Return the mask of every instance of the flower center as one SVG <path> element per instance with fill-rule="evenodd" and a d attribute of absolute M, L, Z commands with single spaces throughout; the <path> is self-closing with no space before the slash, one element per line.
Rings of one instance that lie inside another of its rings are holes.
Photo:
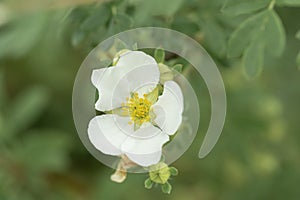
<path fill-rule="evenodd" d="M 152 105 L 152 103 L 145 97 L 148 95 L 144 94 L 144 98 L 140 98 L 137 93 L 134 93 L 131 98 L 127 98 L 127 103 L 125 104 L 123 104 L 123 109 L 127 111 L 128 111 L 131 121 L 128 123 L 130 124 L 134 123 L 135 125 L 140 126 L 145 122 L 149 122 L 150 120 L 150 109 Z"/>

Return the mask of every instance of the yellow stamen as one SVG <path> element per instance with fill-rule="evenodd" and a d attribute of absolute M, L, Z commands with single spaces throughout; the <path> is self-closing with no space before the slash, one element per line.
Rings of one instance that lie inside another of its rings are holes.
<path fill-rule="evenodd" d="M 144 123 L 150 121 L 150 112 L 152 104 L 146 97 L 147 97 L 147 95 L 143 95 L 144 98 L 140 98 L 137 93 L 134 93 L 131 98 L 126 98 L 127 102 L 124 106 L 123 109 L 127 110 L 131 119 L 132 120 L 128 123 L 131 124 L 133 123 L 139 127 L 140 126 Z"/>

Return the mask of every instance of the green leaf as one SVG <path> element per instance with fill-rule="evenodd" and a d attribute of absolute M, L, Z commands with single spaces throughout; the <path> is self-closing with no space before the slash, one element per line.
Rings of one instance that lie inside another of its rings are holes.
<path fill-rule="evenodd" d="M 20 139 L 21 143 L 16 143 L 13 150 L 12 150 L 18 161 L 22 163 L 25 167 L 25 169 L 35 173 L 51 171 L 61 171 L 67 167 L 69 160 L 68 154 L 71 146 L 71 141 L 67 134 L 63 132 L 54 130 L 36 130 L 27 133 L 26 137 Z"/>
<path fill-rule="evenodd" d="M 248 19 L 240 25 L 237 29 L 232 35 L 229 41 L 229 49 L 228 54 L 230 57 L 234 57 L 239 56 L 243 53 L 243 65 L 245 68 L 246 73 L 249 78 L 253 78 L 259 75 L 260 72 L 264 63 L 264 59 L 266 55 L 270 55 L 278 57 L 283 53 L 285 47 L 286 39 L 285 31 L 281 21 L 277 14 L 274 10 L 268 10 L 260 13 Z"/>
<path fill-rule="evenodd" d="M 294 7 L 300 6 L 300 1 L 298 0 L 276 0 L 276 5 L 283 6 L 292 6 L 290 7 L 296 6 Z"/>
<path fill-rule="evenodd" d="M 243 57 L 243 64 L 246 74 L 249 79 L 252 79 L 256 77 L 261 73 L 264 62 L 264 48 L 262 44 L 263 43 L 252 42 L 251 44 L 246 50 Z"/>
<path fill-rule="evenodd" d="M 169 167 L 169 170 L 172 176 L 174 176 L 178 175 L 178 170 L 174 167 Z"/>
<path fill-rule="evenodd" d="M 300 69 L 300 51 L 297 56 L 296 61 L 297 64 L 299 69 Z"/>
<path fill-rule="evenodd" d="M 223 57 L 226 56 L 227 43 L 227 35 L 223 33 L 225 32 L 223 28 L 219 23 L 214 20 L 208 19 L 204 20 L 206 21 L 201 22 L 201 28 L 204 33 L 204 45 L 219 57 Z"/>
<path fill-rule="evenodd" d="M 85 40 L 86 36 L 84 32 L 80 30 L 78 30 L 74 32 L 71 37 L 71 42 L 72 46 L 77 47 Z"/>
<path fill-rule="evenodd" d="M 47 92 L 44 88 L 38 87 L 33 87 L 27 90 L 26 90 L 17 97 L 17 98 L 12 104 L 7 117 L 7 134 L 14 134 L 27 128 L 40 117 L 40 116 L 45 109 L 48 103 L 48 100 L 49 96 Z"/>
<path fill-rule="evenodd" d="M 267 53 L 271 55 L 277 56 L 281 55 L 285 47 L 285 42 L 286 38 L 284 28 L 280 19 L 275 11 L 271 10 L 267 10 L 260 13 L 254 16 L 249 18 L 238 27 L 236 31 L 232 34 L 229 40 L 229 44 L 228 57 L 236 57 L 240 56 L 249 45 L 253 42 L 259 42 L 264 44 L 264 47 Z"/>
<path fill-rule="evenodd" d="M 80 29 L 84 31 L 92 31 L 96 29 L 101 28 L 101 26 L 105 25 L 109 19 L 111 12 L 109 7 L 105 6 L 105 4 L 101 4 L 98 8 L 94 9 L 91 15 L 85 19 L 83 23 L 80 25 Z"/>
<path fill-rule="evenodd" d="M 267 15 L 268 11 L 264 11 L 264 12 L 259 13 L 251 17 L 250 17 L 240 24 L 230 37 L 228 47 L 228 56 L 231 57 L 237 57 L 241 56 L 244 50 L 250 43 L 255 35 L 261 30 L 260 28 L 261 24 L 265 19 Z"/>
<path fill-rule="evenodd" d="M 149 178 L 145 180 L 144 185 L 146 189 L 151 189 L 153 185 L 153 182 L 149 179 L 151 178 Z"/>
<path fill-rule="evenodd" d="M 162 0 L 164 1 L 158 0 L 153 0 L 149 1 L 143 1 L 138 4 L 136 8 L 137 12 L 135 18 L 138 20 L 143 20 L 149 17 L 149 15 L 156 16 L 162 15 L 166 16 L 170 16 L 174 15 L 177 10 L 179 9 L 183 2 L 183 0 Z"/>
<path fill-rule="evenodd" d="M 267 7 L 267 6 L 270 2 L 270 0 L 251 0 L 253 1 L 245 0 L 226 0 L 221 10 L 224 13 L 230 15 L 236 16 L 236 15 L 252 13 L 253 12 L 261 9 Z"/>
<path fill-rule="evenodd" d="M 277 13 L 273 10 L 269 10 L 266 17 L 265 26 L 262 25 L 261 28 L 265 28 L 265 29 L 261 31 L 263 35 L 263 38 L 261 42 L 263 42 L 264 41 L 266 49 L 267 52 L 273 55 L 278 57 L 279 56 L 283 53 L 285 47 L 286 41 L 286 36 L 284 28 L 282 22 Z"/>
<path fill-rule="evenodd" d="M 172 28 L 173 29 L 192 36 L 193 35 L 198 31 L 199 31 L 199 27 L 197 23 L 197 20 L 192 20 L 189 18 L 184 16 L 178 15 L 180 16 L 175 16 L 174 20 L 173 21 L 171 26 Z"/>
<path fill-rule="evenodd" d="M 172 187 L 170 183 L 168 182 L 167 182 L 161 186 L 163 192 L 167 194 L 170 194 L 172 189 Z"/>
<path fill-rule="evenodd" d="M 113 34 L 121 32 L 130 28 L 133 26 L 133 21 L 131 17 L 125 14 L 119 13 L 117 13 L 117 14 L 113 16 L 109 24 L 108 31 L 107 35 L 113 35 Z"/>
<path fill-rule="evenodd" d="M 0 37 L 0 58 L 3 58 L 5 56 L 20 57 L 26 54 L 38 41 L 42 35 L 43 29 L 47 20 L 46 16 L 42 14 L 33 14 L 31 15 L 24 16 L 21 18 L 19 18 L 7 25 L 6 29 L 1 30 Z"/>
<path fill-rule="evenodd" d="M 154 56 L 157 63 L 163 63 L 165 59 L 165 51 L 163 49 L 157 48 L 154 53 Z"/>

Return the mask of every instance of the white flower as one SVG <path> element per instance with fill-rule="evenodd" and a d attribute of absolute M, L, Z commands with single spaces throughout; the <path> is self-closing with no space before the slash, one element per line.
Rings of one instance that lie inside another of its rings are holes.
<path fill-rule="evenodd" d="M 182 92 L 178 84 L 173 81 L 169 81 L 165 82 L 162 95 L 157 98 L 154 93 L 158 91 L 157 86 L 159 82 L 160 74 L 157 63 L 154 58 L 140 51 L 128 51 L 119 55 L 116 65 L 103 69 L 98 69 L 93 71 L 91 79 L 93 84 L 99 91 L 99 98 L 95 105 L 96 110 L 112 114 L 106 114 L 94 117 L 90 122 L 88 128 L 88 135 L 91 142 L 102 153 L 115 156 L 124 154 L 131 160 L 141 166 L 149 166 L 158 163 L 161 157 L 163 144 L 169 141 L 169 135 L 173 135 L 178 129 L 182 121 L 183 103 L 183 97 Z"/>

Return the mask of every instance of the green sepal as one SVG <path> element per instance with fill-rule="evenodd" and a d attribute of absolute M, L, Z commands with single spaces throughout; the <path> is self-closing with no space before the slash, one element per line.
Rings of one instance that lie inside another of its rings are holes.
<path fill-rule="evenodd" d="M 154 53 L 154 57 L 157 63 L 163 63 L 165 59 L 165 51 L 163 49 L 157 48 Z"/>
<path fill-rule="evenodd" d="M 168 182 L 167 182 L 161 186 L 163 192 L 167 194 L 170 194 L 172 189 L 172 187 L 170 183 Z"/>
<path fill-rule="evenodd" d="M 163 92 L 163 86 L 160 84 L 157 85 L 158 91 L 158 95 L 160 96 Z"/>
<path fill-rule="evenodd" d="M 171 68 L 174 70 L 180 73 L 181 73 L 183 69 L 183 65 L 181 64 L 176 64 Z"/>
<path fill-rule="evenodd" d="M 173 176 L 174 176 L 178 175 L 178 170 L 174 167 L 169 167 L 170 174 Z"/>
<path fill-rule="evenodd" d="M 149 178 L 145 180 L 144 185 L 146 189 L 151 189 L 153 185 L 153 183 L 150 178 Z"/>
<path fill-rule="evenodd" d="M 159 94 L 159 89 L 157 85 L 154 90 L 147 94 L 146 95 L 146 99 L 152 103 L 153 104 L 157 101 Z"/>

